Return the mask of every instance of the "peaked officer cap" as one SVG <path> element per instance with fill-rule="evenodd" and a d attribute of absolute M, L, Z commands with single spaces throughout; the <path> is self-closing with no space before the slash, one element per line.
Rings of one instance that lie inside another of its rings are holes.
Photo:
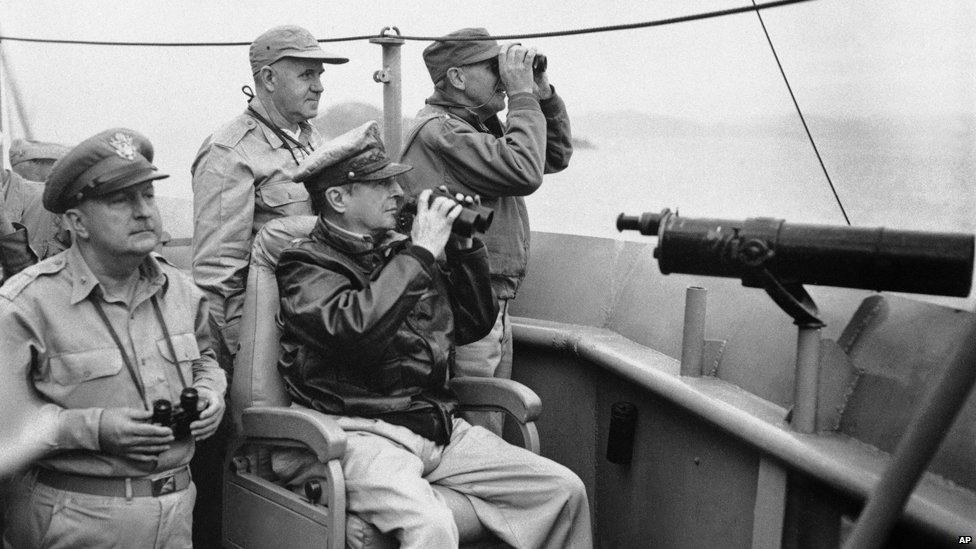
<path fill-rule="evenodd" d="M 146 137 L 132 130 L 124 128 L 114 128 L 99 133 L 83 141 L 69 151 L 55 163 L 47 180 L 42 199 L 45 208 L 54 213 L 62 213 L 89 198 L 101 196 L 138 184 L 170 177 L 158 171 L 151 161 L 153 157 L 153 147 Z"/>
<path fill-rule="evenodd" d="M 299 165 L 293 176 L 294 181 L 304 183 L 310 192 L 354 182 L 368 182 L 382 180 L 409 171 L 413 166 L 393 162 L 386 153 L 384 146 L 380 138 L 378 124 L 374 121 L 370 121 L 323 144 Z"/>

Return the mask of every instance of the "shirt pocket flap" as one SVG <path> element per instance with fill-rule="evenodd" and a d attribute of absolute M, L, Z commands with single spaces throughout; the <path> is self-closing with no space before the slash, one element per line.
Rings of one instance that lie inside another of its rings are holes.
<path fill-rule="evenodd" d="M 309 197 L 307 190 L 303 184 L 286 181 L 283 182 L 261 186 L 258 191 L 264 203 L 270 208 L 274 208 L 288 204 L 299 202 L 307 201 Z"/>
<path fill-rule="evenodd" d="M 51 379 L 58 384 L 64 386 L 72 386 L 98 378 L 116 375 L 121 371 L 123 364 L 119 349 L 113 348 L 102 348 L 63 354 L 49 358 L 49 363 Z"/>
<path fill-rule="evenodd" d="M 183 362 L 195 360 L 201 358 L 195 335 L 190 333 L 185 333 L 181 334 L 174 334 L 172 337 L 172 344 L 177 356 L 175 361 L 166 338 L 161 339 L 156 342 L 157 348 L 160 354 L 167 360 L 171 362 Z"/>

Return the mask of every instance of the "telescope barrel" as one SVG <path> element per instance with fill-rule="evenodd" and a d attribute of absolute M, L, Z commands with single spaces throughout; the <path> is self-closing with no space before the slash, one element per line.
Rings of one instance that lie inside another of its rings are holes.
<path fill-rule="evenodd" d="M 630 230 L 639 231 L 642 235 L 649 236 L 657 236 L 660 222 L 667 210 L 660 214 L 646 212 L 638 216 L 628 216 L 622 213 L 618 217 L 616 223 L 616 227 L 618 231 Z"/>
<path fill-rule="evenodd" d="M 753 218 L 740 220 L 680 218 L 666 210 L 660 214 L 644 214 L 639 217 L 620 216 L 617 221 L 619 230 L 638 230 L 643 234 L 657 234 L 659 241 L 654 253 L 663 274 L 678 273 L 740 278 L 745 286 L 760 287 L 765 283 L 756 273 L 764 269 L 784 283 L 809 284 L 962 297 L 968 296 L 971 288 L 974 256 L 974 236 L 966 233 L 942 233 L 824 225 L 794 224 L 771 218 Z M 654 217 L 657 221 L 654 232 L 649 231 Z"/>

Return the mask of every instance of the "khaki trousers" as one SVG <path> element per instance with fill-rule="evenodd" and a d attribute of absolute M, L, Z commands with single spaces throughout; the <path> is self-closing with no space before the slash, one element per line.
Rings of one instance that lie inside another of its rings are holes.
<path fill-rule="evenodd" d="M 12 488 L 8 504 L 7 529 L 3 537 L 4 548 L 23 549 L 46 548 L 120 548 L 188 549 L 192 547 L 192 515 L 196 493 L 195 485 L 191 482 L 187 489 L 157 497 L 109 497 L 64 491 L 36 482 L 34 473 L 28 473 L 10 484 Z"/>
<path fill-rule="evenodd" d="M 512 334 L 508 306 L 509 300 L 502 299 L 498 301 L 499 311 L 496 321 L 490 332 L 482 339 L 456 348 L 454 376 L 491 377 L 511 379 L 512 374 L 513 352 Z M 502 412 L 466 412 L 462 416 L 472 424 L 482 426 L 497 435 L 501 435 L 504 418 Z"/>
<path fill-rule="evenodd" d="M 395 536 L 403 549 L 457 548 L 459 534 L 450 508 L 430 484 L 445 486 L 467 497 L 483 525 L 503 541 L 516 548 L 588 549 L 593 545 L 587 496 L 581 480 L 565 467 L 522 448 L 511 445 L 481 427 L 472 426 L 462 419 L 455 419 L 452 437 L 447 446 L 439 446 L 405 428 L 374 419 L 347 417 L 335 417 L 347 435 L 347 450 L 341 461 L 346 484 L 348 509 L 383 532 Z M 273 469 L 286 481 L 295 482 L 321 475 L 314 471 L 322 466 L 309 452 L 285 451 L 274 453 Z"/>

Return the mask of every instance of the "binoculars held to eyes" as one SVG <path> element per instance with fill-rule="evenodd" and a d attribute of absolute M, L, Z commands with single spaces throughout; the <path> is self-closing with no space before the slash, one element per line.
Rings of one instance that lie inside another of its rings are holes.
<path fill-rule="evenodd" d="M 660 214 L 646 213 L 636 216 L 620 215 L 617 220 L 617 230 L 633 230 L 659 239 L 654 253 L 663 274 L 678 273 L 737 278 L 747 287 L 766 287 L 770 276 L 787 285 L 807 284 L 963 297 L 969 296 L 972 281 L 974 254 L 974 235 L 961 233 L 941 233 L 838 226 L 794 224 L 771 218 L 752 218 L 740 220 L 682 218 L 665 208 Z"/>
<path fill-rule="evenodd" d="M 461 214 L 453 221 L 452 232 L 456 235 L 463 238 L 469 238 L 475 233 L 485 233 L 491 225 L 494 213 L 492 209 L 479 205 L 458 202 L 452 193 L 436 188 L 431 193 L 429 200 L 432 201 L 439 196 L 445 197 L 462 206 Z M 402 205 L 398 214 L 398 231 L 405 233 L 409 233 L 417 212 L 417 198 L 408 198 Z"/>
<path fill-rule="evenodd" d="M 547 70 L 547 57 L 543 54 L 537 54 L 533 59 L 532 65 L 533 75 L 536 77 Z M 491 69 L 497 76 L 499 73 L 499 64 L 497 58 L 494 58 L 491 63 Z"/>
<path fill-rule="evenodd" d="M 174 410 L 170 401 L 166 399 L 155 400 L 153 404 L 153 413 L 151 423 L 171 428 L 176 439 L 184 439 L 190 435 L 190 424 L 199 418 L 198 404 L 199 398 L 197 390 L 191 386 L 183 389 L 180 396 L 180 405 Z"/>

